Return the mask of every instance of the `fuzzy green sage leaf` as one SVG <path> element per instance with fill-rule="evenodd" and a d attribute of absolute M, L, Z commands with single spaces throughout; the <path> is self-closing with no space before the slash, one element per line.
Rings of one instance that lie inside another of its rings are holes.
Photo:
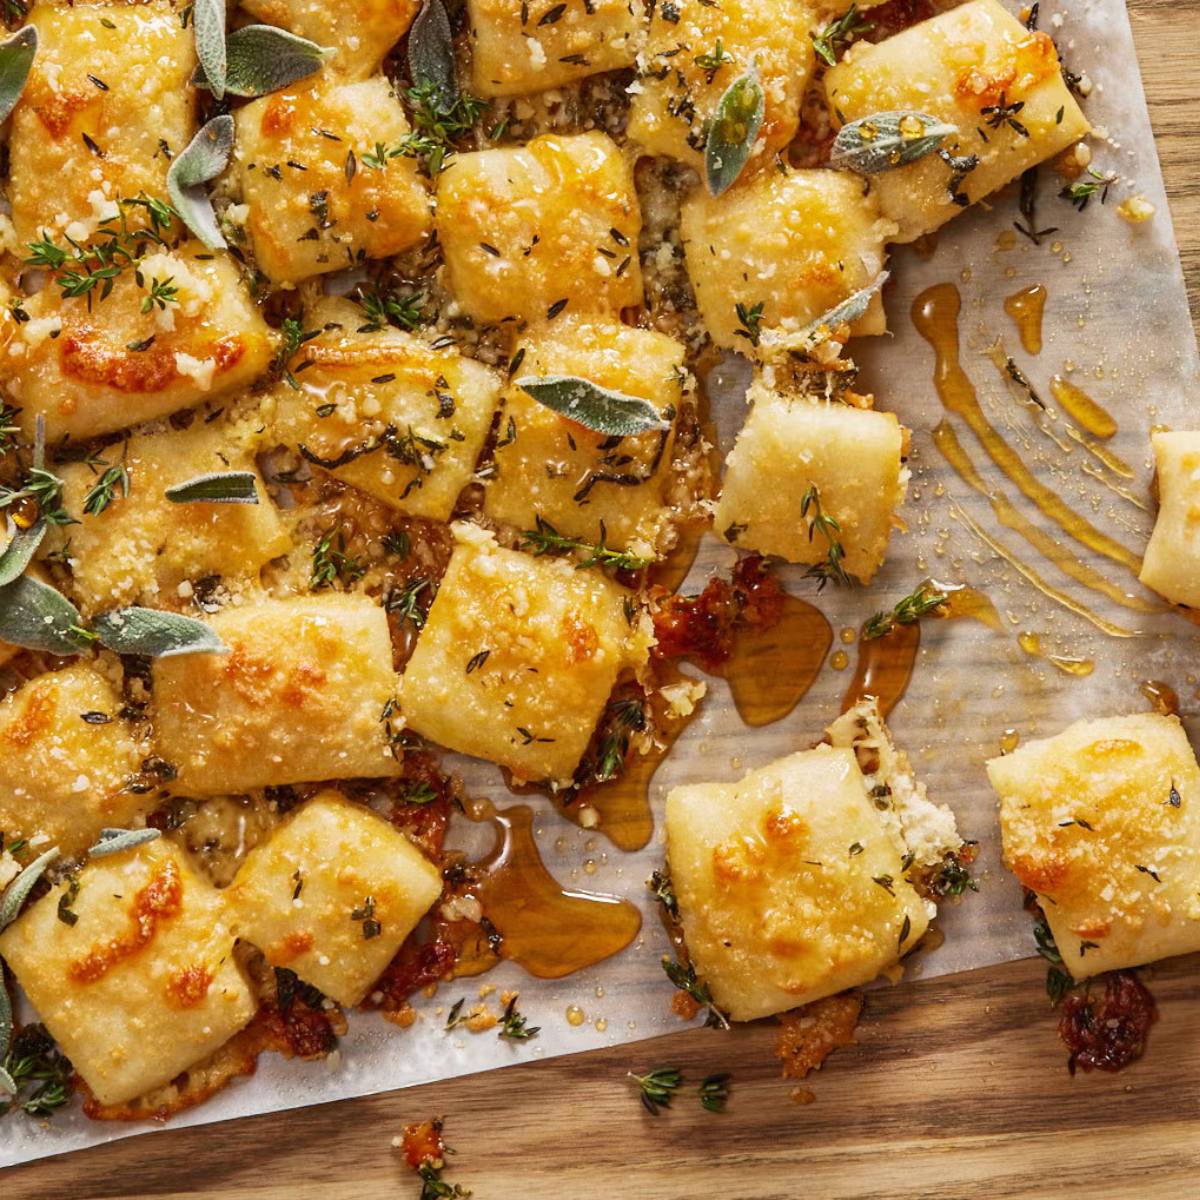
<path fill-rule="evenodd" d="M 259 504 L 255 473 L 250 471 L 229 471 L 204 474 L 164 489 L 167 500 L 177 504 L 200 502 L 234 504 Z"/>
<path fill-rule="evenodd" d="M 671 425 L 648 401 L 599 386 L 587 380 L 572 376 L 527 377 L 516 379 L 515 384 L 540 404 L 595 432 L 608 436 L 631 436 L 654 430 L 667 430 Z"/>
<path fill-rule="evenodd" d="M 119 654 L 135 654 L 158 658 L 167 658 L 190 653 L 223 653 L 229 650 L 211 627 L 203 622 L 171 612 L 137 607 L 128 607 L 99 615 L 92 623 L 92 632 L 102 644 Z"/>
<path fill-rule="evenodd" d="M 23 574 L 46 534 L 47 526 L 45 520 L 39 520 L 27 529 L 18 528 L 0 555 L 0 589 L 10 584 Z"/>
<path fill-rule="evenodd" d="M 25 901 L 52 861 L 58 856 L 59 852 L 56 847 L 46 851 L 24 868 L 11 882 L 0 897 L 0 932 L 16 919 Z"/>
<path fill-rule="evenodd" d="M 830 164 L 833 168 L 850 170 L 865 175 L 873 175 L 915 162 L 936 150 L 945 138 L 957 134 L 957 127 L 920 112 L 901 110 L 876 113 L 848 123 L 839 130 L 831 147 Z"/>
<path fill-rule="evenodd" d="M 100 833 L 99 841 L 89 849 L 88 853 L 91 858 L 103 858 L 130 850 L 158 839 L 161 831 L 153 828 L 130 829 L 116 828 L 103 828 Z"/>
<path fill-rule="evenodd" d="M 413 85 L 435 89 L 442 109 L 451 109 L 459 98 L 452 31 L 443 0 L 425 0 L 411 27 L 408 37 L 407 54 L 410 75 Z"/>
<path fill-rule="evenodd" d="M 76 608 L 55 589 L 27 575 L 22 575 L 0 590 L 0 640 L 25 648 L 63 655 L 75 655 L 87 647 L 92 640 L 82 627 L 82 617 Z"/>
<path fill-rule="evenodd" d="M 709 127 L 705 150 L 705 173 L 708 190 L 714 196 L 720 196 L 736 181 L 745 167 L 763 122 L 765 107 L 765 97 L 756 69 L 752 68 L 730 85 L 720 99 Z"/>
<path fill-rule="evenodd" d="M 230 161 L 234 140 L 234 121 L 230 115 L 220 115 L 207 122 L 171 164 L 167 177 L 168 192 L 175 210 L 191 232 L 211 250 L 226 248 L 227 244 L 218 227 L 210 198 L 204 185 L 221 174 Z"/>
<path fill-rule="evenodd" d="M 197 58 L 205 79 L 216 100 L 222 100 L 226 91 L 227 69 L 226 30 L 226 0 L 192 0 L 192 20 Z"/>
<path fill-rule="evenodd" d="M 38 47 L 38 34 L 35 26 L 25 26 L 11 38 L 0 45 L 0 122 L 6 120 L 16 105 L 25 87 Z"/>
<path fill-rule="evenodd" d="M 258 97 L 277 91 L 311 75 L 320 69 L 330 51 L 311 41 L 271 25 L 253 24 L 234 30 L 225 40 L 227 63 L 225 92 L 240 97 Z M 201 69 L 192 77 L 197 86 L 211 86 Z"/>
<path fill-rule="evenodd" d="M 829 333 L 844 324 L 852 324 L 864 315 L 872 300 L 889 277 L 889 272 L 883 270 L 872 282 L 820 316 L 803 329 L 798 337 L 801 343 L 811 347 L 826 339 Z"/>

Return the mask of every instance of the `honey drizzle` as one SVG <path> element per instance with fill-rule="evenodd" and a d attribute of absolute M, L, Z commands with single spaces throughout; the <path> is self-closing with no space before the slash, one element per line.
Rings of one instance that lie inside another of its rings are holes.
<path fill-rule="evenodd" d="M 478 818 L 492 821 L 496 830 L 495 848 L 474 868 L 482 874 L 470 891 L 480 902 L 484 914 L 503 938 L 497 954 L 477 946 L 474 952 L 466 946 L 455 968 L 455 976 L 477 975 L 491 968 L 497 959 L 515 962 L 536 978 L 557 979 L 589 967 L 623 950 L 638 936 L 642 921 L 640 910 L 628 901 L 609 895 L 564 890 L 545 867 L 533 835 L 533 813 L 529 805 L 514 805 L 499 811 L 485 803 Z"/>
<path fill-rule="evenodd" d="M 1040 354 L 1043 345 L 1042 328 L 1047 292 L 1043 285 L 1035 284 L 1017 291 L 1004 300 L 1004 310 L 1013 320 L 1018 331 L 1023 349 L 1031 355 Z"/>
<path fill-rule="evenodd" d="M 1082 428 L 1094 436 L 1103 439 L 1111 438 L 1118 431 L 1118 424 L 1114 418 L 1085 392 L 1059 375 L 1054 375 L 1050 381 L 1050 391 L 1064 411 Z"/>
<path fill-rule="evenodd" d="M 965 512 L 957 506 L 951 505 L 952 514 L 997 555 L 1005 560 L 1042 594 L 1092 623 L 1103 632 L 1114 637 L 1135 637 L 1140 635 L 1140 631 L 1130 630 L 1108 621 L 1044 580 L 1038 572 L 1018 558 L 1001 543 L 992 537 Z"/>
<path fill-rule="evenodd" d="M 1045 649 L 1038 633 L 1023 631 L 1018 634 L 1018 643 L 1026 654 L 1046 660 L 1063 673 L 1079 677 L 1089 676 L 1094 671 L 1095 665 L 1094 660 L 1073 656 L 1056 654 Z"/>
<path fill-rule="evenodd" d="M 1139 557 L 1123 545 L 1102 532 L 1064 503 L 1032 474 L 1019 455 L 1003 439 L 987 419 L 980 406 L 974 387 L 959 361 L 958 316 L 961 306 L 958 288 L 947 282 L 930 288 L 918 295 L 912 305 L 911 314 L 915 327 L 936 352 L 934 381 L 944 407 L 964 420 L 995 464 L 1040 511 L 1078 542 L 1137 574 L 1141 566 Z"/>
<path fill-rule="evenodd" d="M 841 711 L 846 712 L 866 697 L 872 696 L 877 699 L 881 715 L 887 717 L 903 696 L 911 679 L 920 643 L 920 623 L 916 622 L 906 625 L 898 625 L 882 637 L 868 640 L 860 639 L 855 671 L 844 694 Z"/>
<path fill-rule="evenodd" d="M 921 586 L 945 596 L 946 600 L 935 613 L 938 617 L 975 619 L 995 631 L 1003 631 L 1003 623 L 992 600 L 979 590 L 964 584 L 944 584 L 934 579 L 929 579 Z"/>
<path fill-rule="evenodd" d="M 1162 715 L 1171 715 L 1178 716 L 1180 712 L 1180 700 L 1177 692 L 1172 686 L 1161 680 L 1145 680 L 1139 686 L 1140 691 L 1152 704 L 1154 711 Z"/>
<path fill-rule="evenodd" d="M 953 428 L 943 421 L 933 432 L 934 443 L 955 471 L 968 485 L 987 498 L 999 522 L 1020 535 L 1062 572 L 1086 587 L 1103 595 L 1124 607 L 1143 612 L 1160 611 L 1158 606 L 1125 592 L 1085 563 L 1021 514 L 1002 493 L 990 490 L 961 444 Z M 1068 606 L 1095 623 L 1102 620 L 1072 601 Z M 1052 598 L 1062 594 L 1053 589 L 1047 591 L 1037 582 L 1039 589 Z M 1006 550 L 996 550 L 1004 557 L 1015 565 L 1016 559 Z"/>

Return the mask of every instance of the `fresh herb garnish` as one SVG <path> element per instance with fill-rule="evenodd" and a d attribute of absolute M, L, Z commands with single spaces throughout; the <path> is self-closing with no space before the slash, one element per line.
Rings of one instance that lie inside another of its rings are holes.
<path fill-rule="evenodd" d="M 310 588 L 314 591 L 339 584 L 345 589 L 349 588 L 366 574 L 367 567 L 356 558 L 345 553 L 346 543 L 345 535 L 341 529 L 329 529 L 318 541 L 313 550 Z"/>
<path fill-rule="evenodd" d="M 219 176 L 227 167 L 233 152 L 235 128 L 232 116 L 224 113 L 211 119 L 199 130 L 185 149 L 178 154 L 172 162 L 167 175 L 167 188 L 174 209 L 186 226 L 209 250 L 224 249 L 228 245 L 219 228 L 210 197 L 205 185 Z"/>
<path fill-rule="evenodd" d="M 164 494 L 169 501 L 176 504 L 196 503 L 239 504 L 258 505 L 257 478 L 253 471 L 226 471 L 203 474 L 166 488 Z"/>
<path fill-rule="evenodd" d="M 535 515 L 537 529 L 523 531 L 521 548 L 530 551 L 537 557 L 558 552 L 579 550 L 587 552 L 587 557 L 575 564 L 577 570 L 598 566 L 630 571 L 640 570 L 650 565 L 650 560 L 627 552 L 615 550 L 607 546 L 604 521 L 600 522 L 600 543 L 593 543 L 563 535 L 539 515 Z"/>
<path fill-rule="evenodd" d="M 43 1117 L 51 1115 L 70 1100 L 74 1069 L 42 1024 L 32 1024 L 23 1027 L 13 1038 L 11 1047 L 0 1066 L 0 1090 L 8 1091 L 11 1099 L 0 1103 L 0 1115 L 5 1115 L 16 1106 L 29 1116 Z"/>
<path fill-rule="evenodd" d="M 0 45 L 0 123 L 6 119 L 15 107 L 25 87 L 38 47 L 38 32 L 36 27 L 31 25 L 21 29 L 11 38 Z"/>
<path fill-rule="evenodd" d="M 718 1073 L 707 1076 L 702 1083 L 699 1090 L 700 1103 L 708 1112 L 719 1113 L 724 1112 L 729 1095 L 729 1081 L 732 1076 L 728 1073 Z"/>
<path fill-rule="evenodd" d="M 647 882 L 647 886 L 655 898 L 663 907 L 672 919 L 678 919 L 679 915 L 678 902 L 674 892 L 669 870 L 654 870 Z"/>
<path fill-rule="evenodd" d="M 694 1002 L 708 1010 L 706 1025 L 726 1029 L 730 1027 L 728 1018 L 714 1003 L 707 985 L 699 980 L 694 967 L 690 962 L 685 965 L 664 955 L 661 961 L 664 971 L 674 986 L 691 997 Z"/>
<path fill-rule="evenodd" d="M 389 325 L 408 331 L 415 330 L 427 322 L 428 316 L 422 306 L 425 296 L 425 292 L 415 292 L 404 295 L 376 286 L 361 293 L 358 302 L 368 319 L 357 330 L 362 333 L 378 332 Z"/>
<path fill-rule="evenodd" d="M 655 1069 L 642 1076 L 630 1073 L 629 1077 L 638 1085 L 640 1101 L 645 1109 L 652 1115 L 657 1116 L 661 1108 L 670 1108 L 673 1095 L 683 1082 L 683 1074 L 679 1068 L 669 1067 Z"/>
<path fill-rule="evenodd" d="M 251 24 L 232 30 L 225 39 L 226 66 L 225 91 L 237 97 L 258 97 L 277 91 L 310 76 L 320 69 L 330 51 L 306 39 L 273 25 Z M 205 78 L 202 65 L 192 77 L 196 86 L 211 86 Z"/>
<path fill-rule="evenodd" d="M 1062 198 L 1067 199 L 1077 210 L 1082 212 L 1094 196 L 1099 195 L 1100 203 L 1105 204 L 1111 185 L 1116 182 L 1116 174 L 1102 174 L 1089 167 L 1087 171 L 1089 178 L 1078 180 L 1063 187 L 1058 194 Z"/>
<path fill-rule="evenodd" d="M 83 513 L 97 517 L 110 506 L 119 490 L 122 498 L 128 497 L 130 488 L 130 477 L 124 464 L 108 465 L 94 485 L 86 494 L 83 501 Z"/>
<path fill-rule="evenodd" d="M 970 203 L 970 197 L 960 189 L 966 178 L 979 164 L 978 155 L 954 156 L 943 148 L 938 148 L 937 154 L 947 165 L 952 172 L 946 186 L 952 201 L 960 207 L 967 207 Z"/>
<path fill-rule="evenodd" d="M 819 32 L 810 34 L 816 54 L 828 66 L 836 66 L 842 52 L 861 35 L 871 31 L 874 27 L 873 22 L 862 19 L 858 13 L 856 4 L 852 3 L 847 11 L 832 21 L 828 22 Z"/>
<path fill-rule="evenodd" d="M 711 196 L 719 196 L 729 189 L 741 174 L 747 163 L 763 122 L 765 109 L 765 98 L 756 67 L 752 68 L 730 84 L 718 103 L 708 128 L 704 154 L 706 183 Z"/>
<path fill-rule="evenodd" d="M 514 995 L 508 1002 L 501 1019 L 501 1027 L 498 1033 L 498 1037 L 506 1040 L 519 1041 L 533 1039 L 540 1031 L 540 1027 L 532 1026 L 527 1026 L 526 1018 L 516 1010 L 516 1005 L 518 997 Z"/>
<path fill-rule="evenodd" d="M 431 579 L 424 577 L 419 577 L 409 581 L 404 587 L 391 591 L 385 600 L 385 608 L 387 612 L 396 614 L 401 621 L 408 620 L 417 631 L 424 627 L 428 609 L 436 592 L 436 587 Z M 429 595 L 422 601 L 423 594 L 428 591 Z"/>
<path fill-rule="evenodd" d="M 158 839 L 161 835 L 158 829 L 151 827 L 137 829 L 105 828 L 101 830 L 98 842 L 88 849 L 88 856 L 94 859 L 105 858 L 134 849 Z"/>
<path fill-rule="evenodd" d="M 382 924 L 375 918 L 376 904 L 374 896 L 367 896 L 362 905 L 352 910 L 350 920 L 361 923 L 364 940 L 370 940 L 382 934 Z"/>
<path fill-rule="evenodd" d="M 968 890 L 978 891 L 978 884 L 972 877 L 968 869 L 955 852 L 948 852 L 927 880 L 925 885 L 929 893 L 938 898 L 962 895 Z"/>
<path fill-rule="evenodd" d="M 896 603 L 890 612 L 878 612 L 863 625 L 862 640 L 872 640 L 885 636 L 898 626 L 915 624 L 924 616 L 937 610 L 946 603 L 948 596 L 927 583 L 923 583 L 919 588 Z"/>
<path fill-rule="evenodd" d="M 981 107 L 980 112 L 985 118 L 989 128 L 998 129 L 1006 125 L 1023 137 L 1028 138 L 1030 135 L 1028 129 L 1015 118 L 1025 107 L 1024 101 L 1007 102 L 1006 93 L 1002 91 L 997 104 Z"/>
<path fill-rule="evenodd" d="M 198 620 L 175 613 L 133 606 L 101 614 L 92 620 L 91 635 L 116 653 L 164 658 L 193 653 L 225 653 L 229 649 L 210 626 Z"/>
<path fill-rule="evenodd" d="M 853 170 L 861 174 L 872 175 L 910 164 L 935 151 L 945 139 L 958 133 L 957 127 L 920 112 L 900 110 L 877 113 L 845 124 L 838 132 L 831 147 L 830 164 L 833 168 Z"/>
<path fill-rule="evenodd" d="M 79 917 L 72 907 L 79 894 L 80 886 L 77 875 L 70 875 L 67 881 L 67 885 L 60 894 L 57 904 L 56 914 L 59 921 L 72 927 L 78 923 Z"/>
<path fill-rule="evenodd" d="M 1054 938 L 1047 922 L 1043 919 L 1035 924 L 1033 932 L 1038 953 L 1050 963 L 1047 973 L 1046 984 L 1047 994 L 1053 1004 L 1057 1005 L 1065 995 L 1077 985 L 1076 981 L 1065 968 Z"/>
<path fill-rule="evenodd" d="M 808 522 L 808 538 L 811 543 L 819 531 L 827 546 L 825 560 L 808 568 L 807 576 L 819 579 L 818 590 L 822 589 L 830 580 L 839 586 L 852 586 L 858 581 L 846 572 L 843 562 L 845 554 L 844 547 L 840 539 L 841 527 L 838 521 L 824 512 L 822 508 L 819 488 L 815 485 L 810 485 L 801 500 L 800 517 Z"/>
<path fill-rule="evenodd" d="M 760 301 L 752 306 L 748 306 L 741 302 L 735 303 L 735 311 L 740 328 L 735 331 L 735 336 L 745 338 L 755 347 L 759 346 L 761 334 L 761 323 L 764 313 L 764 302 Z"/>
<path fill-rule="evenodd" d="M 542 377 L 525 376 L 515 380 L 515 385 L 540 404 L 594 432 L 610 437 L 626 437 L 652 431 L 667 431 L 675 412 L 669 408 L 661 414 L 649 401 L 613 390 L 576 376 L 555 375 Z"/>
<path fill-rule="evenodd" d="M 725 64 L 734 62 L 733 57 L 725 53 L 721 37 L 717 36 L 713 51 L 695 55 L 694 62 L 706 73 L 706 82 L 710 84 L 714 81 L 716 75 Z"/>

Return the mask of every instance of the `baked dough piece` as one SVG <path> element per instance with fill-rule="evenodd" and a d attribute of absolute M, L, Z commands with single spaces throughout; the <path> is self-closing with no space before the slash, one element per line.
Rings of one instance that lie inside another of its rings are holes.
<path fill-rule="evenodd" d="M 1048 34 L 1028 30 L 996 0 L 972 0 L 876 44 L 857 42 L 825 77 L 826 96 L 835 126 L 885 111 L 914 110 L 958 126 L 959 134 L 944 141 L 941 148 L 956 157 L 978 156 L 978 163 L 965 174 L 957 191 L 972 204 L 1084 137 L 1091 128 L 1062 78 L 1057 50 Z M 881 214 L 900 225 L 895 241 L 909 242 L 935 229 L 962 211 L 948 186 L 956 170 L 934 152 L 913 163 L 872 176 L 871 189 L 878 192 Z M 997 110 L 1006 105 L 1018 128 Z"/>
<path fill-rule="evenodd" d="M 830 544 L 819 529 L 810 537 L 811 508 L 806 518 L 800 513 L 808 489 L 816 487 L 822 513 L 838 522 L 846 572 L 868 583 L 883 562 L 896 510 L 903 501 L 909 472 L 903 463 L 906 432 L 894 415 L 805 397 L 783 397 L 757 378 L 747 393 L 754 406 L 728 458 L 723 486 L 714 515 L 714 527 L 728 541 L 744 549 L 779 556 L 790 562 L 815 565 L 826 560 Z"/>
<path fill-rule="evenodd" d="M 80 439 L 123 429 L 224 394 L 247 384 L 268 367 L 274 351 L 273 334 L 244 291 L 234 260 L 224 253 L 214 254 L 197 242 L 188 242 L 176 249 L 147 255 L 140 269 L 146 288 L 139 286 L 132 272 L 122 272 L 108 298 L 88 304 L 86 297 L 64 298 L 53 279 L 38 294 L 22 301 L 30 320 L 20 324 L 0 358 L 6 390 L 21 410 L 20 418 L 25 435 L 31 437 L 38 414 L 44 416 L 49 443 L 64 437 Z M 154 279 L 179 289 L 176 302 L 142 311 Z M 110 11 L 90 7 L 76 12 Z"/>
<path fill-rule="evenodd" d="M 324 594 L 280 600 L 264 598 L 219 612 L 208 622 L 231 650 L 226 654 L 192 654 L 156 660 L 153 668 L 154 719 L 158 751 L 178 772 L 176 788 L 181 794 L 204 795 L 241 792 L 260 787 L 337 778 L 394 776 L 398 771 L 382 716 L 395 691 L 391 642 L 383 609 L 363 595 Z"/>
<path fill-rule="evenodd" d="M 392 85 L 381 75 L 361 82 L 274 93 L 245 105 L 237 112 L 236 179 L 249 210 L 246 222 L 258 266 L 274 283 L 290 285 L 309 277 L 342 269 L 368 258 L 387 258 L 416 244 L 432 227 L 429 195 L 414 158 L 390 154 L 411 130 Z"/>
<path fill-rule="evenodd" d="M 871 981 L 921 939 L 936 909 L 920 897 L 905 876 L 902 845 L 880 818 L 852 749 L 822 746 L 775 761 L 731 784 L 708 783 L 676 787 L 668 796 L 666 818 L 670 870 L 690 960 L 718 1006 L 736 1021 L 768 1016 Z"/>
<path fill-rule="evenodd" d="M 292 367 L 298 390 L 283 382 L 265 399 L 261 413 L 270 439 L 292 447 L 303 446 L 310 461 L 323 463 L 332 473 L 400 511 L 447 521 L 461 491 L 471 479 L 500 397 L 500 375 L 452 348 L 435 350 L 419 338 L 392 328 L 363 333 L 363 309 L 341 300 L 319 306 L 310 322 L 324 334 L 304 345 Z M 358 449 L 378 447 L 336 466 Z"/>
<path fill-rule="evenodd" d="M 231 579 L 255 577 L 268 561 L 287 552 L 292 543 L 256 469 L 249 432 L 222 423 L 197 420 L 188 429 L 136 436 L 102 453 L 104 463 L 91 466 L 81 463 L 62 468 L 64 506 L 79 522 L 60 531 L 72 571 L 75 598 L 86 613 L 135 604 L 177 603 L 195 580 L 216 575 Z M 257 477 L 258 504 L 174 503 L 165 496 L 166 489 L 206 474 L 229 471 L 252 472 Z M 117 488 L 109 505 L 96 515 L 84 512 L 85 497 L 106 469 L 106 464 L 122 464 L 128 473 L 128 495 Z"/>
<path fill-rule="evenodd" d="M 494 468 L 487 487 L 485 510 L 489 516 L 523 531 L 534 529 L 539 516 L 564 535 L 631 551 L 643 557 L 657 557 L 658 542 L 670 515 L 666 503 L 674 429 L 614 439 L 595 433 L 537 402 L 520 388 L 510 384 L 506 391 Z M 667 421 L 679 413 L 685 380 L 684 347 L 664 334 L 627 327 L 611 321 L 593 321 L 564 316 L 533 331 L 519 346 L 520 362 L 516 377 L 576 376 L 611 390 L 648 400 Z"/>
<path fill-rule="evenodd" d="M 642 284 L 638 250 L 641 216 L 630 165 L 617 145 L 605 134 L 594 132 L 576 135 L 537 137 L 525 146 L 455 155 L 437 180 L 437 227 L 455 297 L 464 312 L 485 321 L 545 319 L 552 312 L 617 314 L 621 308 L 642 303 Z"/>
<path fill-rule="evenodd" d="M 420 7 L 420 0 L 242 0 L 240 7 L 256 21 L 279 26 L 334 51 L 325 63 L 325 72 L 348 80 L 362 80 L 378 72 L 385 57 L 407 31 Z"/>
<path fill-rule="evenodd" d="M 640 58 L 642 69 L 630 110 L 628 134 L 651 154 L 674 157 L 702 171 L 707 127 L 724 92 L 754 64 L 764 91 L 764 120 L 752 157 L 765 160 L 792 140 L 798 128 L 801 100 L 815 61 L 808 30 L 808 17 L 804 6 L 782 0 L 670 0 L 653 5 L 647 46 Z M 718 48 L 723 59 L 716 66 Z"/>
<path fill-rule="evenodd" d="M 830 170 L 790 170 L 784 175 L 772 167 L 718 198 L 696 188 L 682 206 L 681 225 L 687 269 L 705 325 L 715 344 L 754 356 L 757 349 L 737 311 L 739 303 L 748 311 L 761 304 L 758 326 L 761 331 L 799 332 L 855 292 L 874 282 L 885 262 L 884 243 L 896 226 L 881 219 L 875 194 L 865 191 L 859 176 Z M 878 292 L 861 318 L 851 328 L 853 334 L 880 334 L 886 332 L 886 315 Z"/>
<path fill-rule="evenodd" d="M 401 709 L 409 728 L 451 749 L 493 761 L 510 769 L 519 780 L 570 781 L 622 668 L 645 661 L 647 645 L 625 616 L 626 591 L 596 570 L 579 570 L 563 559 L 537 558 L 497 546 L 491 534 L 474 525 L 454 526 L 457 544 L 400 685 Z"/>
<path fill-rule="evenodd" d="M 639 47 L 644 13 L 642 0 L 535 0 L 522 4 L 506 0 L 468 0 L 474 91 L 488 97 L 526 94 L 560 86 L 597 73 L 633 66 Z"/>
<path fill-rule="evenodd" d="M 81 662 L 34 678 L 0 701 L 0 827 L 9 842 L 43 835 L 65 855 L 77 855 L 94 843 L 102 827 L 126 827 L 159 804 L 157 796 L 130 789 L 149 750 L 119 713 L 124 704 L 119 690 L 93 664 Z"/>
<path fill-rule="evenodd" d="M 1036 893 L 1067 969 L 1076 978 L 1200 950 L 1200 769 L 1178 717 L 1146 713 L 1076 722 L 1055 737 L 1027 743 L 1013 753 L 987 762 L 988 776 L 999 797 L 1004 860 L 1023 886 Z"/>
<path fill-rule="evenodd" d="M 1140 574 L 1141 581 L 1173 603 L 1200 608 L 1200 431 L 1152 433 L 1151 442 L 1156 461 L 1159 509 L 1153 532 L 1146 550 Z"/>
<path fill-rule="evenodd" d="M 398 830 L 364 806 L 352 803 L 334 791 L 325 791 L 305 803 L 270 839 L 251 850 L 227 894 L 239 936 L 261 948 L 271 966 L 287 968 L 339 1003 L 352 1007 L 360 1002 L 422 916 L 441 895 L 441 872 Z"/>
<path fill-rule="evenodd" d="M 113 201 L 141 195 L 166 198 L 166 175 L 172 157 L 187 145 L 195 130 L 194 92 L 188 84 L 196 63 L 193 32 L 181 23 L 179 8 L 168 0 L 149 0 L 145 3 L 36 4 L 28 20 L 38 30 L 39 46 L 25 90 L 12 118 L 10 191 L 13 221 L 21 244 L 64 232 L 85 241 L 101 217 L 113 214 Z M 129 211 L 131 224 L 141 224 L 136 208 Z"/>
<path fill-rule="evenodd" d="M 79 919 L 72 925 L 60 920 L 57 907 L 66 885 L 60 884 L 34 905 L 0 937 L 0 949 L 44 1024 L 101 1103 L 119 1105 L 162 1085 L 221 1046 L 250 1021 L 257 1005 L 233 956 L 234 938 L 222 895 L 196 874 L 181 851 L 163 838 L 142 847 L 90 862 L 78 875 L 79 891 L 70 907 Z"/>

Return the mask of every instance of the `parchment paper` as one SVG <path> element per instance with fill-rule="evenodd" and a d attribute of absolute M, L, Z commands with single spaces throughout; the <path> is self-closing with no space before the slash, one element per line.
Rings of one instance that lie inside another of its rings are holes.
<path fill-rule="evenodd" d="M 913 431 L 913 480 L 903 514 L 911 532 L 893 538 L 887 566 L 867 595 L 816 589 L 798 570 L 783 573 L 789 589 L 820 604 L 838 631 L 893 603 L 927 576 L 975 585 L 994 599 L 1004 621 L 1004 634 L 967 620 L 926 622 L 914 683 L 891 722 L 934 796 L 955 808 L 962 833 L 981 841 L 980 892 L 944 909 L 945 943 L 910 966 L 910 974 L 943 975 L 1029 955 L 1033 944 L 1016 886 L 999 866 L 994 802 L 981 766 L 1010 726 L 1025 738 L 1048 735 L 1080 716 L 1146 709 L 1139 680 L 1162 679 L 1178 688 L 1186 716 L 1195 710 L 1197 630 L 1176 615 L 1132 613 L 1097 597 L 1062 575 L 996 522 L 985 502 L 950 472 L 929 437 L 943 413 L 931 382 L 933 355 L 908 320 L 912 297 L 934 282 L 957 281 L 963 295 L 963 360 L 990 418 L 1068 503 L 1139 552 L 1152 526 L 1150 426 L 1195 427 L 1197 359 L 1192 326 L 1124 4 L 1119 0 L 1076 0 L 1060 10 L 1043 2 L 1042 27 L 1056 37 L 1068 62 L 1095 82 L 1086 112 L 1110 137 L 1095 143 L 1097 168 L 1123 177 L 1108 204 L 1077 213 L 1054 194 L 1062 181 L 1045 170 L 1038 224 L 1061 227 L 1038 248 L 1019 236 L 1009 251 L 995 246 L 1017 215 L 1015 190 L 945 226 L 931 259 L 901 249 L 892 258 L 893 282 L 884 294 L 893 336 L 853 346 L 881 408 L 894 410 Z M 659 960 L 667 945 L 643 883 L 663 854 L 658 837 L 641 853 L 622 855 L 600 833 L 578 830 L 536 799 L 538 842 L 548 866 L 565 885 L 628 896 L 646 912 L 642 937 L 622 955 L 567 980 L 539 983 L 507 963 L 486 980 L 521 992 L 521 1009 L 542 1031 L 532 1042 L 508 1044 L 491 1033 L 443 1032 L 445 1013 L 457 997 L 475 998 L 480 980 L 445 984 L 414 1027 L 403 1032 L 375 1017 L 355 1014 L 336 1063 L 292 1064 L 264 1054 L 257 1073 L 169 1124 L 175 1127 L 347 1098 L 545 1057 L 635 1041 L 681 1028 Z M 729 779 L 814 740 L 834 715 L 853 666 L 854 646 L 847 646 L 852 665 L 841 673 L 827 665 L 810 693 L 788 720 L 750 731 L 737 718 L 722 680 L 709 680 L 709 699 L 653 782 L 657 810 L 667 789 L 686 780 Z M 1050 375 L 1075 363 L 1074 380 L 1118 418 L 1121 429 L 1109 445 L 1138 470 L 1129 488 L 1147 507 L 1140 510 L 1082 474 L 1083 450 L 1064 455 L 1038 434 L 981 350 L 998 335 L 1044 397 Z M 17 1116 L 0 1122 L 0 1166 L 155 1130 L 160 1126 L 92 1123 L 70 1110 L 43 1123 Z M 1144 631 L 1138 638 L 1112 639 L 1035 592 L 963 526 L 956 505 L 1055 584 L 1118 623 Z M 1037 359 L 1025 355 L 1001 306 L 1004 297 L 1033 282 L 1047 286 L 1046 347 Z M 746 363 L 731 359 L 708 383 L 725 447 L 742 420 Z M 1090 677 L 1073 677 L 1022 651 L 1014 635 L 1023 630 L 1039 633 L 1048 649 L 1096 661 Z M 511 801 L 492 767 L 470 763 L 462 768 L 469 787 L 504 806 Z M 1152 222 L 1134 228 L 1116 216 L 1116 201 L 1138 191 L 1158 208 Z M 1033 518 L 1035 510 L 994 472 L 970 434 L 958 424 L 959 436 L 988 479 Z M 707 542 L 690 582 L 732 562 L 732 552 Z M 587 1021 L 573 1028 L 565 1017 L 570 1004 L 583 1008 Z M 1120 579 L 1121 568 L 1095 561 L 1109 577 Z"/>

